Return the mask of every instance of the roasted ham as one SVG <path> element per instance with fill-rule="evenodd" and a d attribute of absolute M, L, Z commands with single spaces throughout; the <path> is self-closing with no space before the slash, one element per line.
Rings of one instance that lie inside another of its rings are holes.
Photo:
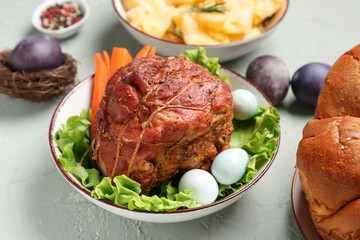
<path fill-rule="evenodd" d="M 94 128 L 93 158 L 102 174 L 111 178 L 123 174 L 142 184 L 142 193 L 146 194 L 154 187 L 176 175 L 195 168 L 210 170 L 211 162 L 220 151 L 227 148 L 233 128 L 232 122 L 233 116 L 233 102 L 230 88 L 222 79 L 213 75 L 206 69 L 182 57 L 170 59 L 164 57 L 154 56 L 136 60 L 117 71 L 109 81 L 103 98 L 100 105 L 100 109 L 96 114 L 96 123 Z"/>

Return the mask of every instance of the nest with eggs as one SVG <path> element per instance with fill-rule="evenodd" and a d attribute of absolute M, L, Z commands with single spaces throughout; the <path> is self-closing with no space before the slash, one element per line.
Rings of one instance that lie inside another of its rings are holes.
<path fill-rule="evenodd" d="M 25 71 L 13 71 L 10 67 L 9 61 L 10 61 L 11 50 L 6 50 L 0 53 L 0 92 L 15 98 L 21 98 L 33 102 L 42 102 L 61 95 L 68 91 L 75 81 L 75 77 L 77 72 L 76 61 L 69 54 L 63 54 L 63 64 L 56 68 L 44 70 L 27 72 Z"/>

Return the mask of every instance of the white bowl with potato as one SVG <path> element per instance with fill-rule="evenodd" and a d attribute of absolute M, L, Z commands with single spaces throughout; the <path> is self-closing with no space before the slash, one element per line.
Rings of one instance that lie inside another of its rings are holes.
<path fill-rule="evenodd" d="M 228 61 L 239 57 L 256 49 L 278 28 L 279 24 L 283 19 L 288 9 L 289 0 L 269 0 L 264 4 L 255 4 L 255 1 L 250 0 L 244 1 L 240 4 L 246 3 L 249 7 L 243 8 L 237 7 L 240 1 L 204 1 L 208 5 L 195 5 L 200 1 L 172 1 L 158 0 L 154 1 L 144 0 L 139 1 L 119 0 L 112 0 L 114 9 L 121 23 L 130 34 L 142 44 L 150 44 L 158 49 L 158 53 L 165 56 L 176 56 L 188 49 L 192 49 L 201 46 L 205 47 L 209 57 L 218 57 L 220 62 Z M 170 5 L 165 3 L 177 2 L 177 5 Z M 182 2 L 186 2 L 189 5 L 178 5 Z"/>

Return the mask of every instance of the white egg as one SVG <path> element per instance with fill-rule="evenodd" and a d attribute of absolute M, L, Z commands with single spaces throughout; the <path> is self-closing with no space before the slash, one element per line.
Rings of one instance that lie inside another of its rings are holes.
<path fill-rule="evenodd" d="M 245 173 L 247 164 L 249 160 L 249 156 L 245 150 L 238 148 L 232 148 L 223 151 L 217 155 L 212 164 L 211 173 L 219 184 L 232 184 L 238 181 L 242 178 Z"/>
<path fill-rule="evenodd" d="M 251 92 L 247 90 L 243 89 L 237 89 L 232 92 L 234 104 L 234 118 L 238 120 L 246 120 L 250 118 L 254 115 L 257 110 L 258 106 L 258 102 L 254 94 Z"/>
<path fill-rule="evenodd" d="M 198 202 L 205 205 L 211 203 L 215 201 L 218 195 L 218 185 L 216 181 L 212 175 L 208 172 L 204 170 L 198 169 L 192 169 L 185 173 L 181 178 L 179 184 L 179 190 L 183 193 L 185 189 L 192 190 L 191 196 Z"/>

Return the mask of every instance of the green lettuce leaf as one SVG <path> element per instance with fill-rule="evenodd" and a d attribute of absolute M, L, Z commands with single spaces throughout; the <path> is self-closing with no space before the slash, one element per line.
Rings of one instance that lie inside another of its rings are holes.
<path fill-rule="evenodd" d="M 90 165 L 91 158 L 89 153 L 85 154 L 90 145 L 90 129 L 91 121 L 90 123 L 91 109 L 84 109 L 79 116 L 73 116 L 69 118 L 65 124 L 55 133 L 54 138 L 56 144 L 58 148 L 62 153 L 59 157 L 59 163 L 63 166 L 64 170 L 70 173 L 80 181 L 84 187 L 91 189 L 95 187 L 100 181 L 99 171 L 91 167 L 91 163 Z M 79 163 L 83 157 L 82 165 L 79 165 Z"/>
<path fill-rule="evenodd" d="M 201 47 L 198 47 L 198 48 L 187 50 L 182 54 L 179 56 L 185 56 L 187 59 L 208 69 L 212 74 L 221 78 L 231 87 L 228 76 L 221 74 L 220 75 L 220 70 L 221 66 L 218 62 L 218 58 L 209 58 L 207 57 L 205 48 Z"/>
<path fill-rule="evenodd" d="M 100 183 L 94 189 L 91 194 L 95 199 L 104 199 L 127 207 L 131 210 L 138 209 L 136 210 L 159 211 L 167 211 L 202 206 L 198 203 L 191 196 L 191 191 L 179 192 L 178 189 L 172 186 L 170 181 L 164 186 L 167 191 L 167 196 L 160 196 L 156 195 L 150 196 L 140 195 L 141 191 L 141 185 L 135 181 L 124 175 L 114 177 L 113 181 L 115 186 L 112 185 L 112 180 L 108 177 L 104 177 Z"/>
<path fill-rule="evenodd" d="M 276 150 L 277 142 L 280 135 L 280 117 L 276 107 L 258 107 L 257 111 L 254 116 L 254 117 L 248 120 L 244 121 L 233 120 L 234 130 L 231 136 L 230 145 L 231 148 L 241 148 L 247 151 L 249 155 L 249 160 L 245 174 L 238 182 L 230 185 L 219 185 L 219 198 L 223 198 L 240 189 L 244 184 L 248 183 L 252 180 L 255 173 L 272 157 Z"/>

